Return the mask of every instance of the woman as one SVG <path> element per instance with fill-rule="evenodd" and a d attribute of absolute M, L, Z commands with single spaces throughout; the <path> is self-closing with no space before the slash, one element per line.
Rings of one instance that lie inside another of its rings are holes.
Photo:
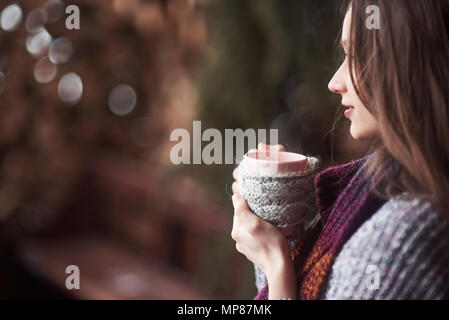
<path fill-rule="evenodd" d="M 354 139 L 378 141 L 380 146 L 371 154 L 343 165 L 328 168 L 315 176 L 314 187 L 316 206 L 322 220 L 293 251 L 294 261 L 289 258 L 290 251 L 287 241 L 278 229 L 254 215 L 238 192 L 236 182 L 233 186 L 234 223 L 231 235 L 236 242 L 236 249 L 261 269 L 266 276 L 267 283 L 254 299 L 449 299 L 449 199 L 446 195 L 449 190 L 449 58 L 449 0 L 381 0 L 373 1 L 357 0 L 348 4 L 343 24 L 341 42 L 346 58 L 328 85 L 331 91 L 341 95 L 345 114 L 351 122 L 350 133 Z M 379 7 L 380 29 L 366 28 L 366 9 L 370 4 Z M 271 146 L 273 148 L 282 150 L 283 146 Z"/>

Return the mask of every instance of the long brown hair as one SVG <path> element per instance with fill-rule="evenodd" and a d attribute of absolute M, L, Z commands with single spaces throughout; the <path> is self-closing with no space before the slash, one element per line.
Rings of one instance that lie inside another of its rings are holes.
<path fill-rule="evenodd" d="M 352 9 L 349 50 L 349 63 L 352 82 L 362 102 L 378 120 L 382 142 L 367 164 L 368 168 L 367 172 L 373 183 L 377 185 L 376 192 L 388 199 L 401 192 L 409 192 L 434 199 L 449 213 L 449 206 L 449 31 L 449 0 L 355 0 L 345 4 L 347 9 Z M 366 9 L 370 4 L 379 7 L 380 19 L 380 29 L 370 29 L 366 27 L 367 14 Z"/>

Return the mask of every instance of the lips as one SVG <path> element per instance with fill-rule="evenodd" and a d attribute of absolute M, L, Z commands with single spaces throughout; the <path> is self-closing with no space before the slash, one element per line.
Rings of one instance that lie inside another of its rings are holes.
<path fill-rule="evenodd" d="M 344 113 L 345 117 L 349 119 L 350 116 L 354 109 L 354 107 L 353 106 L 349 106 L 342 104 L 342 106 L 346 108 L 345 112 Z"/>

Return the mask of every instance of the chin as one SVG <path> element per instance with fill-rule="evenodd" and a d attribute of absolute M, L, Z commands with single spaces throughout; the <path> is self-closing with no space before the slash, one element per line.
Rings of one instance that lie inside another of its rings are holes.
<path fill-rule="evenodd" d="M 363 138 L 358 135 L 351 132 L 351 137 L 352 135 L 353 139 L 358 140 L 365 140 Z"/>
<path fill-rule="evenodd" d="M 365 130 L 360 130 L 352 124 L 350 128 L 350 133 L 352 137 L 356 140 L 372 140 L 376 138 L 374 134 L 372 132 Z"/>

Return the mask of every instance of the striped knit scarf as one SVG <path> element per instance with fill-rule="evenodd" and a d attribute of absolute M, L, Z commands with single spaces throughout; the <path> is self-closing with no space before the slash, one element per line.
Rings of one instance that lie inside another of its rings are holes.
<path fill-rule="evenodd" d="M 349 163 L 328 168 L 322 171 L 315 176 L 314 184 L 317 209 L 321 216 L 321 222 L 310 232 L 297 242 L 292 251 L 292 259 L 297 272 L 298 290 L 298 299 L 320 299 L 324 294 L 325 286 L 334 260 L 345 243 L 358 228 L 385 202 L 374 194 L 368 181 L 362 175 L 366 161 L 370 154 L 360 159 L 354 160 Z M 253 300 L 263 300 L 268 299 L 268 283 L 257 295 Z"/>

